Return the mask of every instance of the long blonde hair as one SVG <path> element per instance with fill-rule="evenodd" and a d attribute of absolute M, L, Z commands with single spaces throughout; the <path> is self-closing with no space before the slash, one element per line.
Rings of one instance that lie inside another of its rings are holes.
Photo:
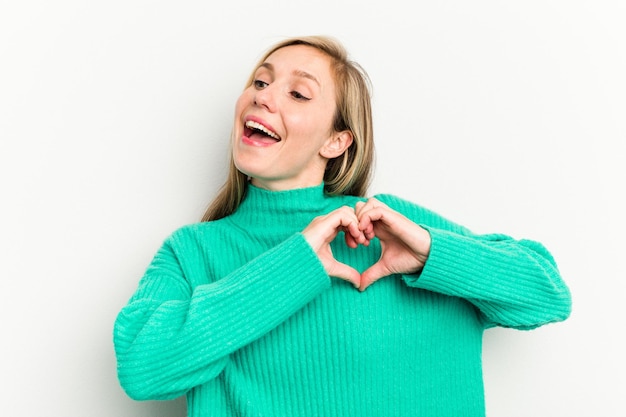
<path fill-rule="evenodd" d="M 274 45 L 263 55 L 246 83 L 246 89 L 254 82 L 254 72 L 273 53 L 279 49 L 294 45 L 306 45 L 316 48 L 330 57 L 335 78 L 337 95 L 337 109 L 332 128 L 337 132 L 348 130 L 353 134 L 353 144 L 340 156 L 328 161 L 324 176 L 325 192 L 331 195 L 349 195 L 364 196 L 371 181 L 372 169 L 374 155 L 373 126 L 371 106 L 370 80 L 367 74 L 359 64 L 349 59 L 346 49 L 335 39 L 325 36 L 308 36 L 287 39 Z M 248 182 L 248 177 L 235 167 L 231 151 L 229 173 L 225 183 L 202 217 L 202 221 L 216 220 L 227 216 L 237 210 L 245 195 Z"/>

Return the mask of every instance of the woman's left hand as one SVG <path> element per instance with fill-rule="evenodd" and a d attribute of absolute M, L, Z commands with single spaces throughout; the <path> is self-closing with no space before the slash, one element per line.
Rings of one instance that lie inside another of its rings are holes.
<path fill-rule="evenodd" d="M 430 234 L 423 228 L 376 199 L 372 198 L 365 203 L 359 202 L 356 206 L 356 215 L 359 221 L 359 227 L 363 232 L 368 241 L 378 236 L 381 245 L 382 253 L 378 261 L 362 273 L 359 290 L 363 291 L 379 278 L 393 274 L 414 273 L 422 269 L 429 255 L 431 242 Z"/>

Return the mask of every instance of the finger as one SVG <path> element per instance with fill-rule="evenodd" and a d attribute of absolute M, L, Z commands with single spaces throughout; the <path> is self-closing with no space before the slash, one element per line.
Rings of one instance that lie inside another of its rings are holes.
<path fill-rule="evenodd" d="M 363 234 L 368 241 L 372 240 L 375 236 L 374 224 L 371 221 L 367 220 L 362 224 L 362 223 L 359 224 L 359 228 L 361 228 Z"/>
<path fill-rule="evenodd" d="M 383 216 L 379 209 L 372 209 L 366 210 L 362 210 L 358 218 L 359 222 L 358 226 L 368 240 L 372 240 L 375 236 L 375 223 L 381 220 Z"/>
<path fill-rule="evenodd" d="M 389 271 L 380 261 L 374 264 L 361 274 L 359 290 L 363 292 L 366 288 L 379 279 L 388 275 L 389 275 Z"/>
<path fill-rule="evenodd" d="M 356 203 L 355 208 L 355 213 L 358 218 L 360 212 L 366 204 L 365 202 L 360 201 Z"/>
<path fill-rule="evenodd" d="M 374 228 L 373 222 L 371 220 L 368 216 L 364 215 L 370 208 L 374 203 L 375 199 L 370 199 L 369 203 L 361 202 L 357 202 L 355 208 L 355 212 L 358 222 L 358 227 L 363 233 L 368 242 L 375 237 Z"/>
<path fill-rule="evenodd" d="M 364 218 L 369 217 L 373 221 L 377 221 L 385 210 L 390 210 L 389 208 L 378 200 L 374 198 L 370 198 L 366 203 L 359 205 L 355 212 L 357 217 L 360 221 Z M 373 214 L 376 213 L 376 215 Z"/>
<path fill-rule="evenodd" d="M 316 251 L 320 249 L 322 245 L 329 243 L 334 239 L 339 231 L 351 229 L 350 234 L 354 237 L 354 241 L 365 240 L 358 228 L 358 220 L 352 208 L 348 207 L 342 207 L 326 215 L 317 217 L 303 230 L 303 234 L 309 243 Z"/>
<path fill-rule="evenodd" d="M 367 237 L 372 238 L 369 236 L 372 231 L 369 229 L 369 225 L 372 224 L 374 233 L 379 233 L 383 229 L 394 235 L 403 235 L 405 230 L 409 230 L 409 226 L 417 226 L 401 214 L 382 204 L 378 206 L 374 206 L 367 210 L 362 211 L 359 217 L 359 228 L 364 231 Z"/>
<path fill-rule="evenodd" d="M 353 248 L 359 247 L 358 246 L 359 244 L 352 235 L 348 233 L 344 233 L 344 239 L 348 247 Z"/>
<path fill-rule="evenodd" d="M 384 219 L 385 213 L 389 211 L 386 207 L 382 207 L 370 206 L 369 208 L 365 208 L 361 211 L 357 217 L 359 221 L 359 226 L 363 225 L 363 221 L 374 222 Z"/>
<path fill-rule="evenodd" d="M 360 289 L 361 280 L 361 276 L 359 272 L 355 269 L 345 264 L 335 261 L 329 269 L 329 275 L 350 282 L 356 288 Z"/>
<path fill-rule="evenodd" d="M 348 214 L 340 219 L 340 225 L 344 231 L 346 235 L 346 241 L 350 247 L 355 247 L 359 244 L 364 244 L 367 240 L 364 234 L 360 229 L 358 220 L 353 212 Z M 351 245 L 353 242 L 354 246 Z"/>
<path fill-rule="evenodd" d="M 385 206 L 384 204 L 374 197 L 369 197 L 365 202 L 361 201 L 357 202 L 355 206 L 355 212 L 358 214 L 361 210 L 365 210 L 369 209 L 373 207 L 381 206 Z"/>

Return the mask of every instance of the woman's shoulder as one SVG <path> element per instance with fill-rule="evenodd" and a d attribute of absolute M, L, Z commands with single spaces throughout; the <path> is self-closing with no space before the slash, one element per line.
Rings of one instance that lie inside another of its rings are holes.
<path fill-rule="evenodd" d="M 386 193 L 381 193 L 373 195 L 373 197 L 394 210 L 402 214 L 410 219 L 414 222 L 422 225 L 440 228 L 462 233 L 466 233 L 470 232 L 465 227 L 454 222 L 432 209 L 419 204 L 397 195 Z"/>
<path fill-rule="evenodd" d="M 394 194 L 386 193 L 379 193 L 372 196 L 372 197 L 393 209 L 402 213 L 402 214 L 409 215 L 413 213 L 426 213 L 434 215 L 437 213 L 417 203 L 400 196 Z"/>
<path fill-rule="evenodd" d="M 225 225 L 224 219 L 219 219 L 219 220 L 196 222 L 185 224 L 175 229 L 167 236 L 166 241 L 171 242 L 180 242 L 194 240 L 206 240 L 209 236 L 214 235 L 217 230 L 222 229 Z"/>

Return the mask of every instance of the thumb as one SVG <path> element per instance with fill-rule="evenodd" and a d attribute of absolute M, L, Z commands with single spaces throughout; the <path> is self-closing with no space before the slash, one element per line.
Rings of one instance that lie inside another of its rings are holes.
<path fill-rule="evenodd" d="M 337 261 L 334 261 L 330 266 L 328 274 L 337 278 L 339 278 L 352 283 L 355 288 L 360 288 L 361 282 L 361 274 L 355 269 L 347 265 Z"/>
<path fill-rule="evenodd" d="M 367 269 L 361 275 L 359 290 L 363 291 L 370 285 L 379 279 L 390 274 L 385 266 L 379 261 L 378 261 Z"/>

